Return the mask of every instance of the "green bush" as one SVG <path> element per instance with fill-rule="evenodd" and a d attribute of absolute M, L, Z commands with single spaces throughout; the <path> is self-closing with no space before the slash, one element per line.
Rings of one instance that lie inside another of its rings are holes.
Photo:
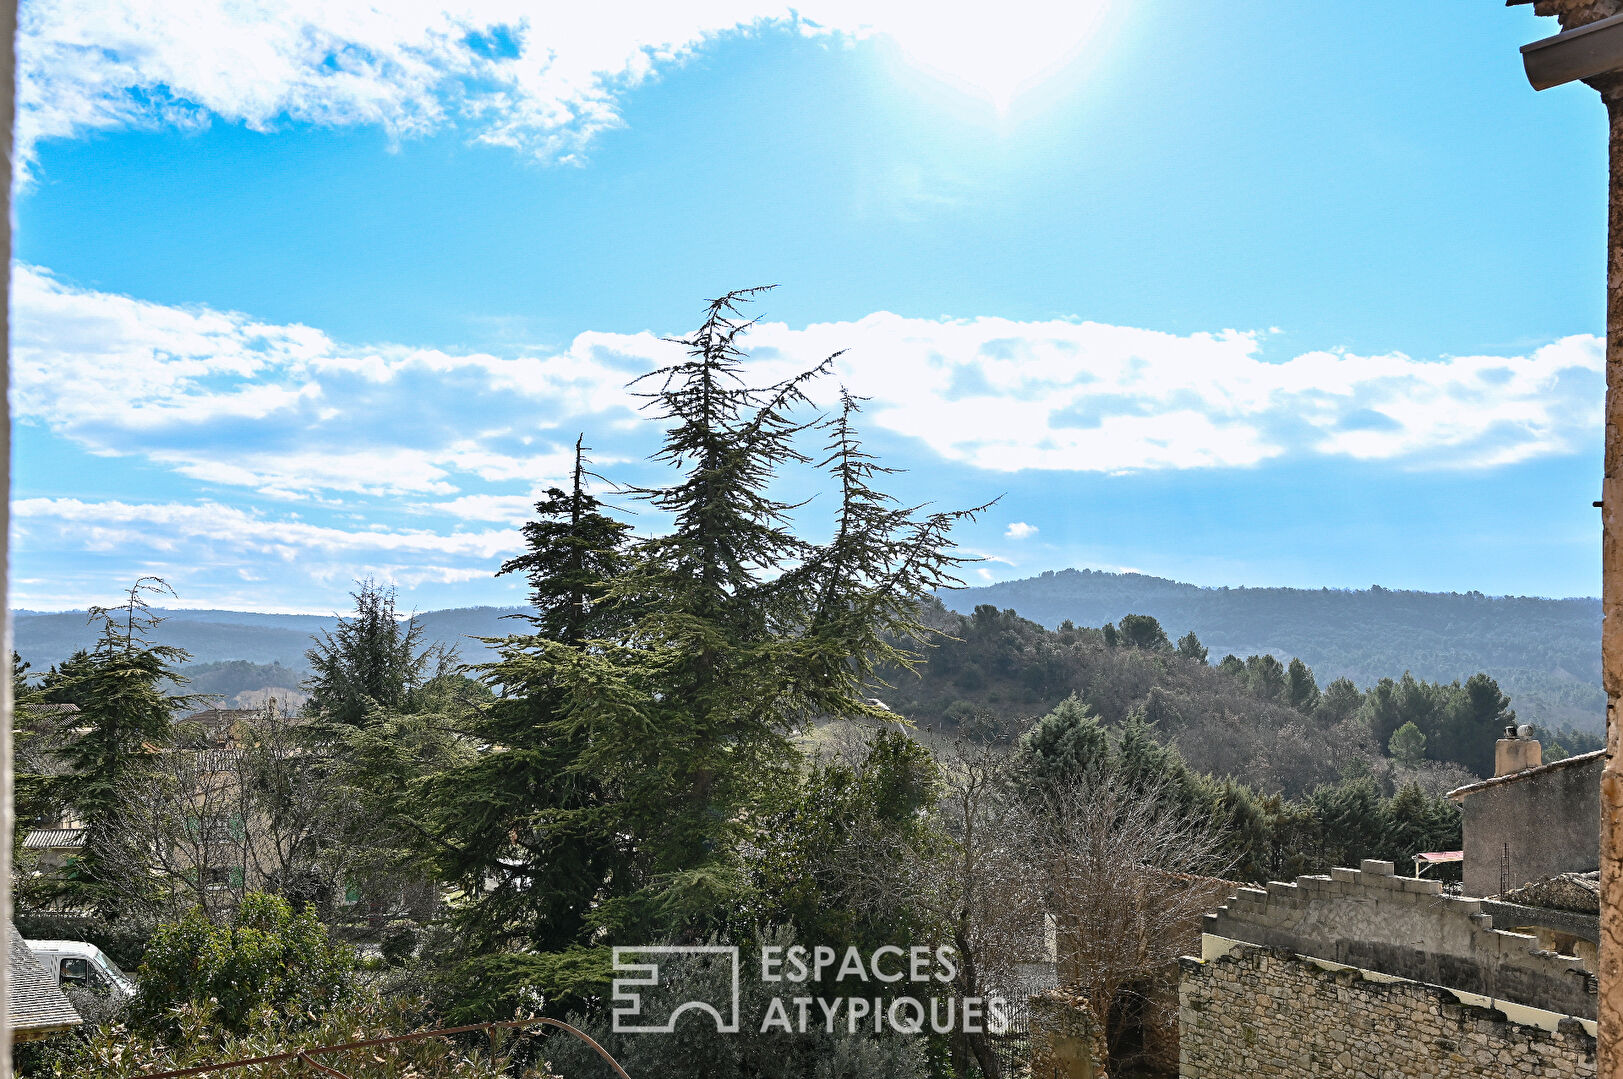
<path fill-rule="evenodd" d="M 173 1030 L 172 1011 L 179 1006 L 214 1001 L 212 1019 L 225 1031 L 244 1034 L 253 1015 L 265 1007 L 290 1016 L 320 1016 L 342 1000 L 351 989 L 356 960 L 349 948 L 333 945 L 311 909 L 295 915 L 284 898 L 250 892 L 226 926 L 215 924 L 200 910 L 158 928 L 137 973 L 138 992 L 130 1010 L 133 1022 L 157 1030 Z"/>

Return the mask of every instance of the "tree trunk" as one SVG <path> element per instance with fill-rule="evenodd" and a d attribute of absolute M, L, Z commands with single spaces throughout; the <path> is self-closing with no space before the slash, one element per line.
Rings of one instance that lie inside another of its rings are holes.
<path fill-rule="evenodd" d="M 960 1023 L 962 1023 L 962 1002 L 971 997 L 980 997 L 982 993 L 973 952 L 969 942 L 967 926 L 963 924 L 967 919 L 961 918 L 960 927 L 953 937 L 959 960 Z M 984 1079 L 1002 1079 L 1001 1067 L 991 1044 L 990 1038 L 983 1027 L 980 1031 L 972 1032 L 964 1029 L 963 1037 L 975 1059 Z"/>

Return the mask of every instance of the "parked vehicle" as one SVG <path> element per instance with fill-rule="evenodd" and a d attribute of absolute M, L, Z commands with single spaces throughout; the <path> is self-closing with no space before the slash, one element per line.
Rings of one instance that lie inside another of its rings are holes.
<path fill-rule="evenodd" d="M 63 940 L 25 940 L 26 944 L 43 966 L 56 977 L 60 985 L 66 988 L 86 988 L 122 997 L 132 997 L 136 990 L 134 983 L 95 945 L 83 941 Z"/>

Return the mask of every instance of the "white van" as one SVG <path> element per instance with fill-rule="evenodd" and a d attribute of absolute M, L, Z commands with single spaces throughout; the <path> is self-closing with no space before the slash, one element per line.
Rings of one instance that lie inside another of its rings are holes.
<path fill-rule="evenodd" d="M 64 987 L 88 988 L 103 991 L 121 998 L 133 996 L 136 990 L 134 983 L 96 946 L 83 941 L 61 940 L 25 940 L 24 942 L 50 974 Z"/>

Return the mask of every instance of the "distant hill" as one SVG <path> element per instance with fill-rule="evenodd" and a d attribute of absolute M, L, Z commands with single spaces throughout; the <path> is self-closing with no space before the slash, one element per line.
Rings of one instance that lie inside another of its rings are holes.
<path fill-rule="evenodd" d="M 157 638 L 191 652 L 192 660 L 184 670 L 196 679 L 194 689 L 233 700 L 240 694 L 279 689 L 295 689 L 309 671 L 305 656 L 315 634 L 332 629 L 337 620 L 330 616 L 267 614 L 214 610 L 165 610 Z M 14 645 L 35 676 L 76 651 L 93 645 L 97 628 L 87 623 L 84 611 L 49 613 L 18 611 L 13 612 Z M 425 643 L 457 646 L 464 662 L 479 662 L 490 652 L 472 637 L 506 635 L 520 631 L 523 625 L 506 617 L 526 610 L 522 608 L 475 607 L 425 612 L 418 615 L 425 628 Z M 285 700 L 289 694 L 273 694 Z"/>
<path fill-rule="evenodd" d="M 1205 588 L 1147 575 L 1064 570 L 1026 579 L 942 592 L 944 606 L 967 615 L 982 603 L 1016 611 L 1022 617 L 1055 629 L 1065 620 L 1094 628 L 1133 612 L 1154 615 L 1174 638 L 1193 628 L 1217 662 L 1225 653 L 1297 656 L 1313 668 L 1320 686 L 1345 676 L 1362 686 L 1409 671 L 1430 681 L 1453 681 L 1483 670 L 1498 679 L 1522 719 L 1549 727 L 1599 731 L 1605 726 L 1599 662 L 1600 606 L 1598 599 L 1551 599 L 1370 589 Z M 208 611 L 167 611 L 160 638 L 192 652 L 194 666 L 221 664 L 222 668 L 199 670 L 214 692 L 227 696 L 268 689 L 288 689 L 308 671 L 304 654 L 313 634 L 333 628 L 334 617 Z M 41 613 L 14 611 L 15 646 L 36 674 L 95 639 L 83 612 Z M 465 662 L 483 661 L 489 652 L 472 637 L 508 635 L 524 627 L 509 618 L 525 608 L 472 607 L 420 613 L 428 642 L 457 645 Z"/>
<path fill-rule="evenodd" d="M 1553 728 L 1604 729 L 1605 698 L 1600 681 L 1601 608 L 1598 598 L 1554 599 L 1392 590 L 1376 586 L 1366 590 L 1200 587 L 1142 574 L 1065 570 L 1025 579 L 943 592 L 939 597 L 949 609 L 970 614 L 977 605 L 991 604 L 1055 629 L 1068 619 L 1078 626 L 1099 626 L 1130 613 L 1152 614 L 1174 638 L 1192 629 L 1209 649 L 1213 663 L 1229 652 L 1241 656 L 1267 652 L 1285 660 L 1295 655 L 1312 667 L 1320 685 L 1345 676 L 1362 686 L 1409 671 L 1426 680 L 1453 681 L 1483 670 L 1496 678 L 1510 696 L 1520 718 Z"/>

